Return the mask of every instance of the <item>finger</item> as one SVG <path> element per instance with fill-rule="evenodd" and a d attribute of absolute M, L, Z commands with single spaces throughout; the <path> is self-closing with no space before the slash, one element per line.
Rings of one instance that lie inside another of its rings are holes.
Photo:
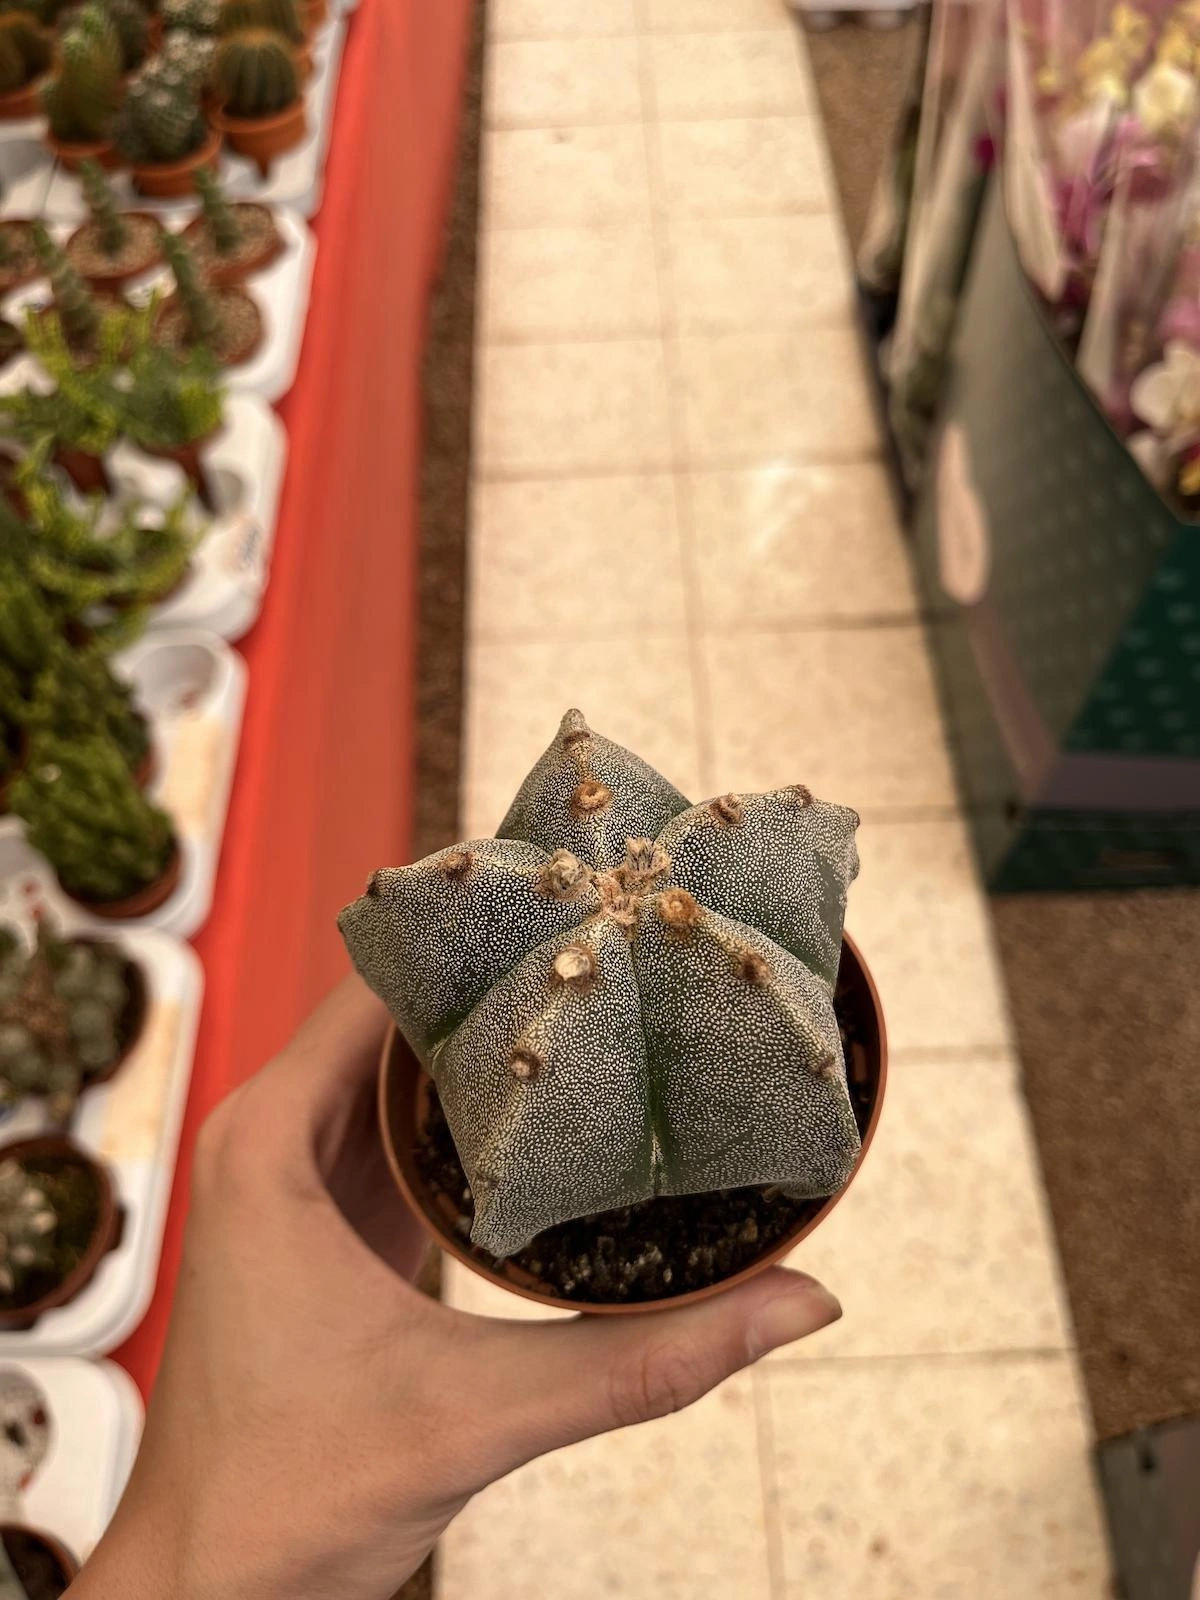
<path fill-rule="evenodd" d="M 812 1334 L 840 1318 L 842 1309 L 833 1295 L 813 1278 L 784 1269 L 774 1269 L 741 1286 L 679 1311 L 624 1317 L 585 1317 L 569 1322 L 488 1322 L 479 1324 L 481 1370 L 487 1371 L 490 1421 L 483 1442 L 487 1472 L 493 1478 L 542 1453 L 612 1429 L 647 1421 L 692 1404 L 723 1380 L 781 1346 Z"/>

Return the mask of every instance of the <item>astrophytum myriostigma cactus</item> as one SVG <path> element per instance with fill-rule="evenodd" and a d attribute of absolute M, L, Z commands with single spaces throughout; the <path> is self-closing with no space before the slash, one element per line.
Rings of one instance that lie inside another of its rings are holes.
<path fill-rule="evenodd" d="M 745 1186 L 778 1185 L 795 1197 L 829 1196 L 848 1181 L 859 1147 L 833 1005 L 847 889 L 858 869 L 854 811 L 818 801 L 801 785 L 767 794 L 730 794 L 696 807 L 640 758 L 590 730 L 580 711 L 570 711 L 555 740 L 526 779 L 494 839 L 466 842 L 407 867 L 376 871 L 362 897 L 342 912 L 339 925 L 358 971 L 385 1001 L 410 1045 L 432 1072 L 475 1201 L 474 1241 L 497 1256 L 511 1255 L 552 1224 L 649 1199 Z"/>

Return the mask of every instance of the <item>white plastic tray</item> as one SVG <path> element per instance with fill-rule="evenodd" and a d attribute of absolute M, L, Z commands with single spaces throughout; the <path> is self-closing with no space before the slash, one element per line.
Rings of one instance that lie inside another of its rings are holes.
<path fill-rule="evenodd" d="M 0 1374 L 0 1517 L 56 1536 L 80 1562 L 87 1559 L 111 1519 L 127 1481 L 141 1435 L 143 1415 L 140 1395 L 126 1373 L 112 1363 L 65 1359 L 3 1360 Z M 18 1444 L 2 1430 L 12 1424 L 22 1443 Z"/>
<path fill-rule="evenodd" d="M 105 1257 L 91 1283 L 68 1305 L 46 1312 L 30 1331 L 0 1333 L 0 1355 L 79 1355 L 103 1353 L 117 1346 L 140 1323 L 153 1293 L 183 1111 L 186 1100 L 203 989 L 203 975 L 198 959 L 188 946 L 157 930 L 123 926 L 103 930 L 61 894 L 47 865 L 17 833 L 0 836 L 0 920 L 30 929 L 36 909 L 44 907 L 64 932 L 108 936 L 141 965 L 148 985 L 147 1015 L 140 1041 L 109 1083 L 84 1092 L 70 1135 L 109 1167 L 126 1214 L 120 1246 Z M 28 1103 L 0 1123 L 0 1144 L 41 1132 L 44 1124 L 37 1106 Z"/>
<path fill-rule="evenodd" d="M 7 218 L 40 216 L 49 190 L 55 163 L 49 148 L 43 141 L 45 122 L 41 117 L 0 124 L 3 131 L 0 137 L 0 214 Z"/>

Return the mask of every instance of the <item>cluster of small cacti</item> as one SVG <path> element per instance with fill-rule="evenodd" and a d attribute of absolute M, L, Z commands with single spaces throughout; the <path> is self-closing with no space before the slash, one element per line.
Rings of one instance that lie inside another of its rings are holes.
<path fill-rule="evenodd" d="M 117 127 L 118 144 L 126 158 L 135 165 L 169 164 L 183 160 L 202 146 L 208 136 L 208 126 L 201 107 L 198 84 L 177 64 L 158 57 L 142 69 L 129 84 Z"/>
<path fill-rule="evenodd" d="M 53 1271 L 55 1263 L 55 1237 L 58 1219 L 46 1188 L 14 1158 L 0 1159 L 0 1293 L 12 1297 L 31 1276 Z"/>
<path fill-rule="evenodd" d="M 67 143 L 103 142 L 111 135 L 121 91 L 122 43 L 113 16 L 94 0 L 80 9 L 59 42 L 58 63 L 55 75 L 44 87 L 41 97 L 54 138 Z"/>
<path fill-rule="evenodd" d="M 51 61 L 52 49 L 50 41 L 35 16 L 26 11 L 15 11 L 0 15 L 0 94 L 8 94 L 26 87 L 44 73 Z"/>
<path fill-rule="evenodd" d="M 407 867 L 379 871 L 339 921 L 356 968 L 387 1004 L 412 1049 L 430 1068 L 475 1202 L 472 1240 L 499 1257 L 511 1255 L 552 1224 L 657 1197 L 775 1184 L 794 1197 L 827 1196 L 845 1184 L 860 1148 L 833 1005 L 847 890 L 857 871 L 855 812 L 817 801 L 802 785 L 768 794 L 729 794 L 697 807 L 637 756 L 595 733 L 575 710 L 521 787 L 495 838 L 464 843 Z"/>
<path fill-rule="evenodd" d="M 50 283 L 54 310 L 58 316 L 68 345 L 74 348 L 94 349 L 101 329 L 101 312 L 95 298 L 61 249 L 51 238 L 43 223 L 39 219 L 34 225 L 34 242 L 39 262 Z"/>
<path fill-rule="evenodd" d="M 231 34 L 220 44 L 214 58 L 211 79 L 215 95 L 227 114 L 244 119 L 264 118 L 278 113 L 297 102 L 301 87 L 296 59 L 287 41 L 271 29 L 256 26 Z"/>

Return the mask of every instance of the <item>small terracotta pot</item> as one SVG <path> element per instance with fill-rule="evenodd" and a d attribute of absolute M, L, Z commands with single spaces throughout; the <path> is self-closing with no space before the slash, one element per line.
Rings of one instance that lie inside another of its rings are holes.
<path fill-rule="evenodd" d="M 111 1178 L 106 1168 L 69 1139 L 58 1135 L 43 1135 L 10 1143 L 0 1148 L 0 1160 L 57 1157 L 87 1168 L 95 1179 L 98 1193 L 96 1225 L 89 1245 L 74 1268 L 58 1284 L 39 1299 L 23 1307 L 0 1311 L 0 1332 L 25 1331 L 33 1327 L 45 1312 L 70 1302 L 87 1286 L 107 1253 L 119 1244 L 124 1220 Z"/>
<path fill-rule="evenodd" d="M 63 1585 L 64 1590 L 78 1576 L 80 1569 L 79 1564 L 69 1550 L 54 1536 L 42 1530 L 15 1523 L 0 1523 L 0 1540 L 20 1540 L 33 1542 L 41 1546 L 57 1566 L 64 1580 Z"/>
<path fill-rule="evenodd" d="M 39 115 L 41 111 L 41 88 L 48 75 L 44 75 L 21 88 L 0 95 L 0 121 L 21 120 Z"/>
<path fill-rule="evenodd" d="M 121 166 L 123 160 L 112 141 L 100 141 L 80 142 L 59 140 L 52 133 L 46 132 L 46 142 L 64 168 L 69 172 L 76 173 L 87 159 L 95 160 L 104 170 L 115 171 Z"/>
<path fill-rule="evenodd" d="M 211 117 L 214 127 L 224 138 L 229 147 L 253 161 L 264 179 L 268 178 L 274 160 L 303 141 L 307 131 L 305 100 L 301 96 L 293 105 L 274 115 L 260 118 L 244 118 L 231 116 L 222 110 L 214 110 Z"/>
<path fill-rule="evenodd" d="M 85 1078 L 83 1086 L 85 1092 L 110 1081 L 136 1048 L 144 1031 L 149 1002 L 149 991 L 145 973 L 141 965 L 131 958 L 126 958 L 125 974 L 128 993 L 126 1004 L 121 1016 L 120 1031 L 123 1041 L 115 1058 L 107 1067 Z M 98 945 L 107 941 L 97 939 L 77 938 L 72 941 L 77 944 Z"/>
<path fill-rule="evenodd" d="M 112 495 L 112 483 L 103 457 L 76 448 L 59 445 L 55 450 L 53 460 L 68 476 L 82 494 Z"/>
<path fill-rule="evenodd" d="M 120 296 L 128 283 L 133 279 L 149 271 L 162 261 L 161 250 L 156 250 L 155 254 L 146 261 L 126 268 L 98 272 L 94 271 L 84 272 L 77 266 L 85 282 L 97 293 L 112 296 Z M 123 213 L 123 221 L 137 219 L 152 222 L 158 227 L 158 220 L 147 212 L 130 211 Z M 66 252 L 70 258 L 70 247 L 76 236 L 89 224 L 85 220 L 66 242 Z"/>
<path fill-rule="evenodd" d="M 856 1166 L 844 1188 L 824 1201 L 815 1215 L 800 1221 L 751 1263 L 717 1283 L 676 1296 L 634 1303 L 592 1303 L 561 1298 L 548 1291 L 542 1282 L 510 1260 L 494 1264 L 491 1257 L 463 1240 L 456 1230 L 457 1211 L 428 1188 L 415 1160 L 416 1143 L 436 1087 L 395 1027 L 390 1028 L 382 1053 L 378 1086 L 379 1119 L 387 1160 L 399 1190 L 441 1249 L 496 1286 L 550 1308 L 599 1315 L 636 1314 L 678 1308 L 732 1288 L 781 1261 L 828 1216 L 858 1174 L 877 1127 L 883 1103 L 887 1073 L 887 1047 L 882 1010 L 875 985 L 851 938 L 844 936 L 839 981 L 846 986 L 864 1044 L 853 1046 L 846 1062 L 848 1081 L 866 1089 L 871 1104 Z"/>
<path fill-rule="evenodd" d="M 165 903 L 178 886 L 182 868 L 182 853 L 176 841 L 172 854 L 158 879 L 131 895 L 117 901 L 95 901 L 73 893 L 59 878 L 60 886 L 67 895 L 97 918 L 110 921 L 134 920 L 147 915 Z"/>
<path fill-rule="evenodd" d="M 216 166 L 220 150 L 220 137 L 215 130 L 211 130 L 209 136 L 197 150 L 179 162 L 139 165 L 131 165 L 131 175 L 135 188 L 142 194 L 156 198 L 179 198 L 193 194 L 195 174 L 203 168 Z"/>
<path fill-rule="evenodd" d="M 157 459 L 174 461 L 180 467 L 194 487 L 198 498 L 205 509 L 215 514 L 219 509 L 203 459 L 203 453 L 217 435 L 219 429 L 205 437 L 182 446 L 157 448 L 144 443 L 138 446 L 144 453 Z"/>

